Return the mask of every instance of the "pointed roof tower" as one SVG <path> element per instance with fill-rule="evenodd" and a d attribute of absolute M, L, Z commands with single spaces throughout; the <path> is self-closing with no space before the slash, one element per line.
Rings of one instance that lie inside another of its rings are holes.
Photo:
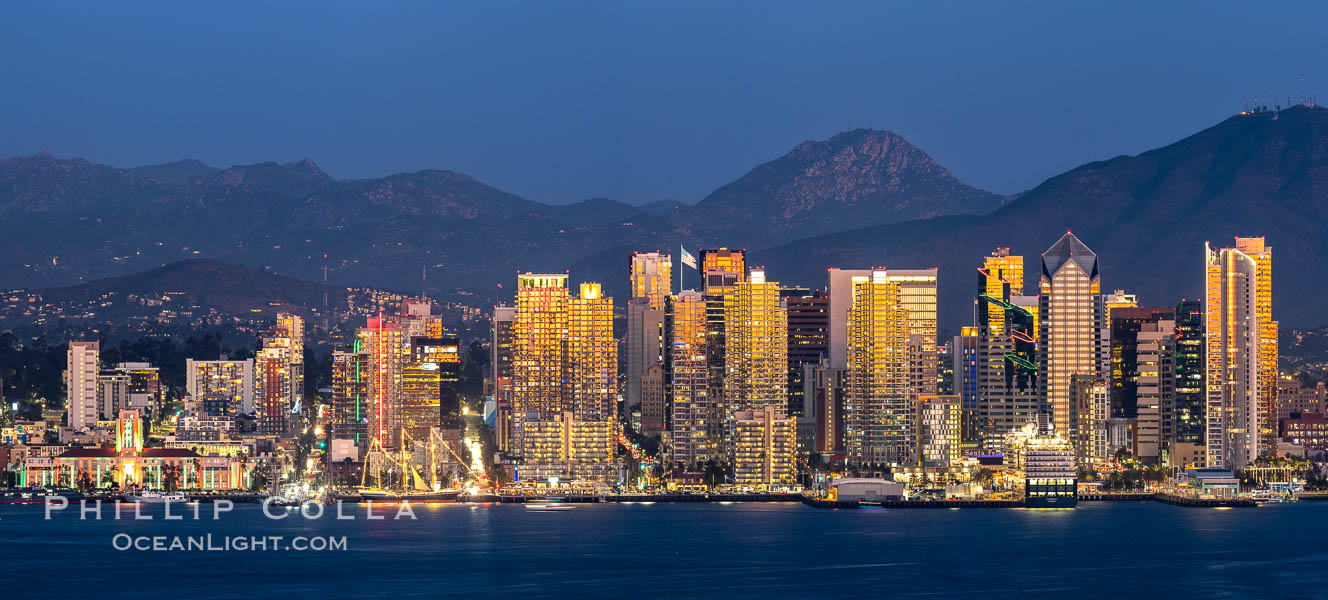
<path fill-rule="evenodd" d="M 1098 266 L 1097 255 L 1080 240 L 1069 231 L 1042 254 L 1042 274 L 1049 279 L 1069 261 L 1073 261 L 1092 279 L 1098 277 Z"/>

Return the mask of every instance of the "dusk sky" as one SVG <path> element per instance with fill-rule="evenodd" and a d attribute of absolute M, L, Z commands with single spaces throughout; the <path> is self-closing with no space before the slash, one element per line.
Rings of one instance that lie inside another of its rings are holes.
<path fill-rule="evenodd" d="M 1144 3 L 771 3 L 457 3 L 254 3 L 246 12 L 227 2 L 208 9 L 171 3 L 83 4 L 9 2 L 0 14 L 0 157 L 48 152 L 125 167 L 195 157 L 215 166 L 311 158 L 336 178 L 359 178 L 427 168 L 452 169 L 532 200 L 562 204 L 598 195 L 636 203 L 672 197 L 691 202 L 805 140 L 859 127 L 890 129 L 912 141 L 967 183 L 1001 193 L 1019 192 L 1074 165 L 1154 148 L 1222 120 L 1242 107 L 1242 98 L 1300 96 L 1300 84 L 1328 99 L 1328 46 L 1321 43 L 1328 5 L 1218 3 L 1184 7 Z"/>

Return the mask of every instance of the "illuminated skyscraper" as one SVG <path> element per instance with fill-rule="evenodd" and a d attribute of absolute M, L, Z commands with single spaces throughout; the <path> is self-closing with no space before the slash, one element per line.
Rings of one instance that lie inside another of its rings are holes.
<path fill-rule="evenodd" d="M 549 418 L 571 408 L 564 397 L 563 390 L 565 345 L 568 337 L 568 292 L 565 274 L 527 274 L 518 276 L 517 303 L 517 315 L 514 329 L 513 390 L 513 418 L 519 423 L 524 421 L 528 413 L 536 413 L 542 418 Z"/>
<path fill-rule="evenodd" d="M 400 322 L 381 315 L 367 318 L 367 326 L 359 330 L 357 336 L 361 348 L 368 353 L 370 371 L 368 381 L 369 400 L 368 407 L 368 432 L 371 438 L 384 446 L 394 445 L 399 439 L 397 432 L 402 423 L 401 407 L 403 374 L 408 355 L 407 341 Z"/>
<path fill-rule="evenodd" d="M 799 417 L 799 425 L 810 424 L 812 420 L 800 418 L 805 416 L 804 376 L 807 366 L 818 366 L 828 350 L 829 296 L 825 291 L 818 290 L 811 293 L 802 293 L 786 297 L 785 302 L 788 313 L 788 376 L 787 380 L 788 398 L 788 414 Z M 806 441 L 813 432 L 809 430 L 799 432 L 800 440 Z"/>
<path fill-rule="evenodd" d="M 665 301 L 671 290 L 672 265 L 670 254 L 655 252 L 646 253 L 635 252 L 630 257 L 630 269 L 631 299 L 641 298 L 648 300 L 650 308 L 661 311 L 665 308 Z"/>
<path fill-rule="evenodd" d="M 1096 374 L 1077 374 L 1071 376 L 1071 383 L 1069 392 L 1070 402 L 1070 416 L 1074 438 L 1072 442 L 1081 465 L 1092 465 L 1105 461 L 1110 456 L 1108 434 L 1110 404 L 1107 383 L 1097 378 Z"/>
<path fill-rule="evenodd" d="M 333 355 L 331 419 L 330 432 L 332 439 L 352 439 L 359 445 L 367 445 L 369 429 L 369 381 L 371 377 L 371 366 L 369 353 L 362 348 L 363 340 L 358 336 L 347 351 L 335 351 Z"/>
<path fill-rule="evenodd" d="M 493 313 L 490 343 L 490 378 L 496 406 L 495 425 L 495 435 L 499 450 L 506 451 L 511 449 L 510 444 L 513 419 L 513 388 L 515 327 L 517 308 L 512 306 L 496 306 Z"/>
<path fill-rule="evenodd" d="M 849 464 L 872 466 L 891 464 L 912 464 L 916 459 L 916 403 L 911 401 L 909 386 L 908 314 L 901 301 L 900 283 L 890 281 L 887 271 L 878 270 L 854 282 L 852 303 L 847 320 L 847 355 L 845 419 L 845 434 Z"/>
<path fill-rule="evenodd" d="M 186 391 L 195 401 L 200 402 L 206 414 L 214 416 L 236 415 L 253 411 L 254 397 L 254 360 L 233 361 L 229 360 L 205 361 L 186 359 Z"/>
<path fill-rule="evenodd" d="M 919 461 L 922 466 L 937 467 L 948 467 L 959 462 L 962 455 L 960 398 L 956 395 L 934 395 L 921 397 L 919 401 L 918 450 Z"/>
<path fill-rule="evenodd" d="M 68 346 L 67 355 L 67 364 L 65 373 L 67 422 L 71 429 L 80 430 L 95 426 L 98 419 L 99 342 L 81 342 L 71 341 Z"/>
<path fill-rule="evenodd" d="M 1009 255 L 1008 249 L 1001 248 L 985 259 L 977 277 L 976 328 L 973 342 L 975 378 L 974 387 L 976 416 L 973 427 L 964 429 L 971 444 L 974 428 L 980 435 L 981 445 L 990 450 L 1000 450 L 1011 432 L 1034 420 L 1044 405 L 1039 378 L 1038 335 L 1038 297 L 1017 294 L 1023 286 L 1023 257 Z"/>
<path fill-rule="evenodd" d="M 1103 370 L 1103 339 L 1105 308 L 1101 292 L 1097 255 L 1071 233 L 1067 233 L 1042 254 L 1042 269 L 1040 281 L 1040 379 L 1052 418 L 1052 424 L 1061 435 L 1072 440 L 1077 437 L 1071 386 L 1073 375 L 1089 375 L 1100 380 Z"/>
<path fill-rule="evenodd" d="M 1175 349 L 1175 393 L 1173 413 L 1174 437 L 1171 444 L 1187 444 L 1193 447 L 1201 447 L 1205 444 L 1206 416 L 1207 403 L 1206 399 L 1204 334 L 1205 327 L 1202 303 L 1196 300 L 1184 300 L 1177 305 L 1174 335 Z"/>
<path fill-rule="evenodd" d="M 705 300 L 699 292 L 683 291 L 672 298 L 669 309 L 670 367 L 670 397 L 672 418 L 670 426 L 674 460 L 690 467 L 714 457 L 708 422 L 710 418 L 708 375 L 706 353 Z"/>
<path fill-rule="evenodd" d="M 409 356 L 403 366 L 401 412 L 401 427 L 411 439 L 418 441 L 429 440 L 431 427 L 445 431 L 444 438 L 459 443 L 460 417 L 459 385 L 460 367 L 460 342 L 454 338 L 413 337 L 410 342 Z"/>
<path fill-rule="evenodd" d="M 795 452 L 796 448 L 796 417 L 784 417 L 780 407 L 768 405 L 758 410 L 736 412 L 733 417 L 734 437 L 732 444 L 734 483 L 739 486 L 760 489 L 793 484 L 796 474 Z"/>
<path fill-rule="evenodd" d="M 567 382 L 570 406 L 578 421 L 605 421 L 615 419 L 617 412 L 617 344 L 613 329 L 613 299 L 604 296 L 599 283 L 581 283 L 579 297 L 569 300 L 566 361 L 568 369 Z"/>
<path fill-rule="evenodd" d="M 781 416 L 787 409 L 786 381 L 787 377 L 787 310 L 782 306 L 778 283 L 766 281 L 764 270 L 752 269 L 749 280 L 738 283 L 732 293 L 725 296 L 724 308 L 726 337 L 725 384 L 725 400 L 730 412 L 760 410 L 773 405 Z"/>
<path fill-rule="evenodd" d="M 701 271 L 704 279 L 703 294 L 706 305 L 706 346 L 709 390 L 708 395 L 710 414 L 708 421 L 712 443 L 720 444 L 727 434 L 725 425 L 729 411 L 725 395 L 726 369 L 726 324 L 725 307 L 726 297 L 732 293 L 738 283 L 746 279 L 745 250 L 730 250 L 725 248 L 710 250 L 701 250 Z M 727 456 L 718 446 L 714 449 L 722 456 Z"/>
<path fill-rule="evenodd" d="M 936 378 L 937 314 L 937 268 L 913 270 L 891 269 L 886 270 L 888 282 L 899 284 L 900 302 L 906 313 L 906 323 L 910 346 L 914 349 L 910 354 L 909 368 L 909 392 L 912 403 L 916 404 L 922 395 L 937 395 Z"/>
<path fill-rule="evenodd" d="M 1023 256 L 1010 256 L 1008 247 L 999 247 L 989 256 L 984 258 L 980 280 L 980 295 L 985 295 L 991 298 L 1008 300 L 1009 297 L 1023 295 L 1024 275 Z M 990 332 L 995 335 L 1002 334 L 1005 320 L 1004 309 L 998 303 L 986 303 L 985 317 L 977 320 L 978 325 L 986 323 Z"/>
<path fill-rule="evenodd" d="M 1206 244 L 1205 342 L 1207 359 L 1207 466 L 1237 469 L 1250 465 L 1262 454 L 1275 450 L 1274 440 L 1276 409 L 1277 322 L 1271 320 L 1271 248 L 1264 245 L 1264 238 L 1236 238 L 1236 247 L 1217 250 Z"/>

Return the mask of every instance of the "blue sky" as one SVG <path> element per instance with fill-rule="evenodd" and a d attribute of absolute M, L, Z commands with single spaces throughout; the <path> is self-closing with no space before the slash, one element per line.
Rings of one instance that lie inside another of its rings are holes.
<path fill-rule="evenodd" d="M 798 143 L 859 127 L 890 129 L 910 139 L 970 184 L 1003 193 L 1020 191 L 1077 164 L 1157 147 L 1212 124 L 1240 109 L 1243 97 L 1300 95 L 1301 78 L 1328 101 L 1328 46 L 1319 30 L 1328 19 L 1328 4 L 1166 3 L 619 2 L 321 3 L 31 3 L 0 6 L 0 157 L 49 151 L 124 167 L 194 157 L 217 166 L 309 157 L 336 177 L 368 177 L 424 168 L 453 169 L 533 200 L 560 204 L 599 195 L 636 203 L 668 198 L 694 201 Z"/>

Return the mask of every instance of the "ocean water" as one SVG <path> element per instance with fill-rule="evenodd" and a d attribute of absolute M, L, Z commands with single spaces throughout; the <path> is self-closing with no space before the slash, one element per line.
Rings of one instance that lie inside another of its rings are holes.
<path fill-rule="evenodd" d="M 519 505 L 480 506 L 460 504 L 412 507 L 417 520 L 393 519 L 394 509 L 375 507 L 385 520 L 366 520 L 363 506 L 342 507 L 354 520 L 307 520 L 295 514 L 279 522 L 265 518 L 258 506 L 239 505 L 216 521 L 205 504 L 199 520 L 163 521 L 162 506 L 142 507 L 154 520 L 133 520 L 129 510 L 117 521 L 106 506 L 102 520 L 80 520 L 73 507 L 46 521 L 41 505 L 0 505 L 0 570 L 7 587 L 63 597 L 218 598 L 390 598 L 749 597 L 1011 598 L 1032 595 L 1051 598 L 1328 598 L 1328 503 L 1307 502 L 1230 510 L 1184 508 L 1145 502 L 1084 502 L 1076 510 L 968 509 L 821 510 L 794 504 L 598 504 L 560 511 L 534 511 Z M 113 535 L 134 536 L 213 536 L 215 546 L 225 536 L 284 536 L 283 545 L 295 536 L 345 536 L 345 551 L 160 551 L 116 550 Z"/>

